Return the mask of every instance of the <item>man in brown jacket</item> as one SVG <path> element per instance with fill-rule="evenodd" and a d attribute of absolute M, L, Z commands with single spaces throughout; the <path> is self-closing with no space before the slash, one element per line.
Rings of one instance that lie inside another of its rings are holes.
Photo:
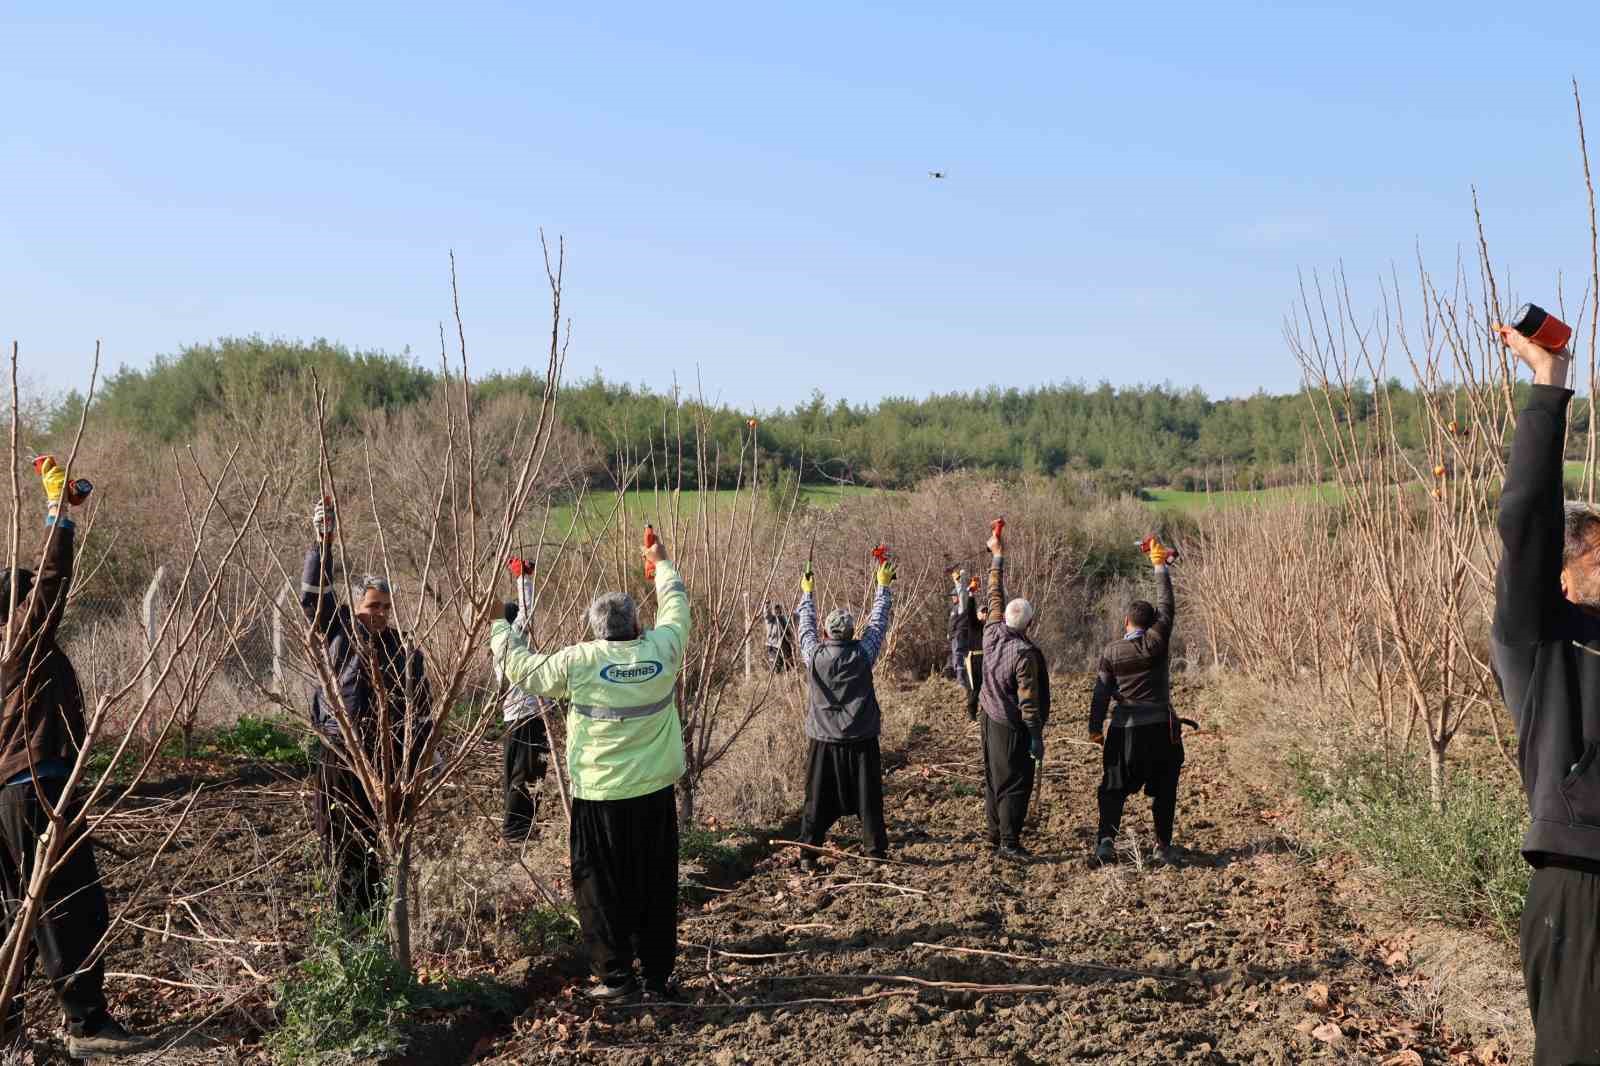
<path fill-rule="evenodd" d="M 84 735 L 83 698 L 74 667 L 56 640 L 73 576 L 75 532 L 64 501 L 65 473 L 50 456 L 37 461 L 47 496 L 46 543 L 38 576 L 23 568 L 0 570 L 0 617 L 10 649 L 0 666 L 0 853 L 0 884 L 8 923 L 20 912 L 35 870 L 39 840 L 51 824 L 49 811 L 60 808 L 71 819 L 73 799 L 62 795 Z M 73 1057 L 132 1055 L 144 1045 L 109 1015 L 103 988 L 103 964 L 94 952 L 110 921 L 91 840 L 67 841 L 67 857 L 58 859 L 43 892 L 43 910 L 34 933 L 34 947 L 67 1020 L 69 1054 Z M 0 1026 L 0 1053 L 24 1044 L 21 989 Z"/>
<path fill-rule="evenodd" d="M 1170 644 L 1175 614 L 1175 600 L 1168 562 L 1170 551 L 1152 537 L 1148 551 L 1159 589 L 1158 605 L 1136 600 L 1125 615 L 1123 636 L 1106 647 L 1100 659 L 1090 712 L 1090 738 L 1103 745 L 1103 777 L 1099 792 L 1099 822 L 1095 860 L 1105 864 L 1115 860 L 1115 844 L 1126 799 L 1142 790 L 1151 798 L 1156 839 L 1155 862 L 1170 863 L 1176 861 L 1172 845 L 1179 775 L 1185 758 L 1179 722 L 1171 706 L 1169 668 Z"/>
<path fill-rule="evenodd" d="M 1006 600 L 1004 584 L 1004 553 L 999 533 L 992 534 L 987 544 L 992 554 L 988 592 L 988 612 L 983 631 L 983 671 L 979 703 L 983 713 L 983 748 L 985 768 L 985 794 L 989 844 L 1000 857 L 1023 862 L 1030 857 L 1020 839 L 1035 779 L 1035 763 L 1044 757 L 1043 733 L 1050 711 L 1049 675 L 1043 654 L 1027 635 L 1035 620 L 1035 609 L 1027 599 Z"/>

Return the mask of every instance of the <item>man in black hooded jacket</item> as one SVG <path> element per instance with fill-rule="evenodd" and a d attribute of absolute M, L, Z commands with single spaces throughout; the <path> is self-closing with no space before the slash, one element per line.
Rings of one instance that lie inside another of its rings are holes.
<path fill-rule="evenodd" d="M 1502 340 L 1534 371 L 1534 381 L 1518 419 L 1499 511 L 1499 531 L 1505 548 L 1498 571 L 1492 649 L 1505 700 L 1517 725 L 1521 771 L 1532 819 L 1521 850 L 1534 870 L 1522 921 L 1521 940 L 1524 976 L 1536 1034 L 1535 1066 L 1600 1063 L 1600 887 L 1600 601 L 1600 511 L 1563 504 L 1563 461 L 1570 353 L 1546 351 L 1509 328 L 1501 327 Z"/>

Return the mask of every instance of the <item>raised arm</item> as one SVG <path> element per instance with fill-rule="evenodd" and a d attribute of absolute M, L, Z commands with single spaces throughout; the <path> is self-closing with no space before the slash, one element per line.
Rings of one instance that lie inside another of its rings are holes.
<path fill-rule="evenodd" d="M 1156 620 L 1149 630 L 1164 646 L 1170 640 L 1175 620 L 1175 598 L 1170 566 L 1164 563 L 1153 568 L 1158 588 L 1156 607 Z"/>
<path fill-rule="evenodd" d="M 41 456 L 37 463 L 46 495 L 46 541 L 39 572 L 30 591 L 19 588 L 15 612 L 10 618 L 11 662 L 26 670 L 32 660 L 33 649 L 53 643 L 61 622 L 74 574 L 75 527 L 66 510 L 70 501 L 64 501 L 65 472 L 51 456 Z"/>
<path fill-rule="evenodd" d="M 1499 564 L 1494 627 L 1498 639 L 1507 644 L 1531 644 L 1542 638 L 1545 620 L 1552 618 L 1563 597 L 1561 586 L 1564 544 L 1564 518 L 1562 456 L 1568 404 L 1573 392 L 1556 386 L 1534 385 L 1518 418 L 1498 514 L 1498 527 L 1504 550 Z"/>
<path fill-rule="evenodd" d="M 799 631 L 799 646 L 802 660 L 808 669 L 819 646 L 817 632 L 817 614 L 814 596 L 814 577 L 811 564 L 808 560 L 802 573 L 801 584 L 801 596 L 796 612 Z"/>
<path fill-rule="evenodd" d="M 300 603 L 302 610 L 312 629 L 326 641 L 342 630 L 340 614 L 334 592 L 331 544 L 319 541 L 307 550 L 303 567 Z"/>
<path fill-rule="evenodd" d="M 657 598 L 656 624 L 650 634 L 651 641 L 671 663 L 673 670 L 682 670 L 691 626 L 690 604 L 682 578 L 662 551 L 656 562 L 654 579 Z"/>
<path fill-rule="evenodd" d="M 870 667 L 876 664 L 892 619 L 893 607 L 892 585 L 896 576 L 895 567 L 890 563 L 883 563 L 877 571 L 877 587 L 873 605 L 860 641 L 861 647 Z"/>

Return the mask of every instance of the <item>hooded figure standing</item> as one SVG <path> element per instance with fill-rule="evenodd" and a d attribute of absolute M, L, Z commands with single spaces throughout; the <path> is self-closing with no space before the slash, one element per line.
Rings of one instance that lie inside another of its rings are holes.
<path fill-rule="evenodd" d="M 1019 862 L 1030 857 L 1020 840 L 1035 779 L 1035 764 L 1044 757 L 1043 734 L 1050 712 L 1050 683 L 1044 655 L 1028 636 L 1035 619 L 1035 609 L 1027 599 L 1005 600 L 1003 546 L 998 532 L 987 540 L 992 556 L 988 592 L 989 606 L 983 634 L 983 665 L 979 705 L 984 712 L 983 733 L 986 812 L 989 844 L 999 856 Z"/>
<path fill-rule="evenodd" d="M 1099 821 L 1095 860 L 1105 864 L 1115 860 L 1115 843 L 1126 799 L 1143 789 L 1151 799 L 1157 845 L 1153 857 L 1158 864 L 1176 861 L 1172 846 L 1179 776 L 1185 758 L 1180 726 L 1171 706 L 1169 660 L 1176 603 L 1168 564 L 1169 550 L 1152 538 L 1148 552 L 1159 588 L 1158 605 L 1136 600 L 1126 614 L 1123 637 L 1107 646 L 1100 659 L 1090 713 L 1090 738 L 1103 745 L 1103 777 L 1099 792 Z"/>
<path fill-rule="evenodd" d="M 503 688 L 501 704 L 505 726 L 503 741 L 503 766 L 504 812 L 501 835 L 507 843 L 520 844 L 538 836 L 537 813 L 540 786 L 546 774 L 550 745 L 546 716 L 557 711 L 556 701 L 528 694 L 506 680 L 496 664 L 495 669 L 496 680 Z M 519 604 L 509 603 L 504 606 L 504 619 L 518 636 L 527 641 L 532 612 L 522 612 Z"/>
<path fill-rule="evenodd" d="M 572 887 L 585 946 L 596 982 L 589 995 L 604 1002 L 631 999 L 640 989 L 633 969 L 636 959 L 646 995 L 662 1000 L 678 998 L 671 979 L 677 949 L 678 825 L 674 786 L 685 770 L 682 728 L 675 697 L 690 630 L 690 604 L 681 578 L 658 541 L 643 549 L 645 559 L 655 564 L 656 627 L 644 632 L 633 597 L 621 592 L 605 593 L 591 602 L 587 618 L 594 639 L 547 654 L 533 653 L 509 621 L 494 621 L 490 634 L 491 649 L 504 679 L 528 696 L 570 701 L 566 729 L 572 808 L 569 838 Z"/>
<path fill-rule="evenodd" d="M 872 674 L 892 618 L 892 584 L 897 574 L 892 563 L 883 562 L 876 571 L 877 591 L 865 629 L 857 640 L 854 615 L 842 607 L 829 612 L 824 625 L 825 639 L 818 640 L 813 570 L 808 561 L 801 580 L 802 595 L 798 609 L 801 659 L 808 673 L 808 700 L 805 729 L 809 744 L 806 804 L 801 825 L 801 841 L 821 846 L 830 827 L 843 815 L 854 813 L 861 819 L 863 841 L 870 857 L 883 858 L 889 845 L 883 818 L 880 736 L 881 716 Z M 815 859 L 808 853 L 801 858 L 802 870 L 815 869 Z"/>

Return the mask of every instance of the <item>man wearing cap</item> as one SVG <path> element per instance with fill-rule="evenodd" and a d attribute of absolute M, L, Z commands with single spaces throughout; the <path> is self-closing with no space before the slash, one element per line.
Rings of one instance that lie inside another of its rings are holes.
<path fill-rule="evenodd" d="M 658 540 L 642 549 L 647 562 L 653 562 L 657 607 L 655 628 L 642 630 L 635 600 L 625 592 L 606 592 L 593 600 L 586 615 L 593 639 L 547 654 L 535 653 L 507 620 L 495 621 L 490 630 L 491 651 L 505 680 L 529 696 L 567 700 L 567 760 L 573 797 L 569 835 L 572 890 L 595 983 L 588 994 L 601 1002 L 628 1001 L 642 992 L 651 999 L 670 1000 L 679 996 L 671 979 L 677 950 L 678 822 L 674 786 L 686 769 L 681 726 L 675 695 L 690 632 L 690 604 L 683 582 Z"/>
<path fill-rule="evenodd" d="M 986 812 L 989 846 L 1002 858 L 1023 862 L 1030 857 L 1021 840 L 1038 762 L 1044 757 L 1044 731 L 1050 712 L 1050 685 L 1047 665 L 1041 651 L 1029 637 L 1036 615 L 1033 605 L 1023 597 L 1007 601 L 1004 583 L 1005 556 L 999 532 L 994 532 L 987 542 L 992 555 L 989 577 L 987 618 L 984 624 L 980 708 L 984 711 L 983 734 Z"/>
<path fill-rule="evenodd" d="M 809 743 L 806 802 L 800 830 L 801 842 L 821 846 L 835 820 L 852 813 L 861 819 L 863 841 L 870 857 L 884 858 L 889 846 L 883 817 L 880 736 L 881 716 L 872 674 L 892 618 L 894 566 L 885 560 L 876 570 L 876 596 L 864 631 L 857 639 L 855 618 L 847 608 L 836 608 L 827 615 L 821 640 L 818 635 L 813 571 L 809 561 L 803 573 L 798 611 L 801 660 L 809 676 L 805 730 Z M 800 858 L 803 871 L 815 870 L 815 857 L 809 851 Z"/>

